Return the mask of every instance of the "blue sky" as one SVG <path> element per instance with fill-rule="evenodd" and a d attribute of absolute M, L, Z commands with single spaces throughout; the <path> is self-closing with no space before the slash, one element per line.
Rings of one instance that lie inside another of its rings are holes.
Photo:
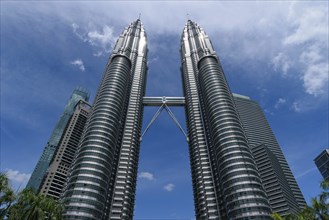
<path fill-rule="evenodd" d="M 210 37 L 221 61 L 232 92 L 246 95 L 260 103 L 288 161 L 307 202 L 319 193 L 320 174 L 312 161 L 323 149 L 328 148 L 328 1 L 307 2 L 278 1 L 258 2 L 249 1 L 193 2 L 151 2 L 119 2 L 57 1 L 45 2 L 37 1 L 21 2 L 1 1 L 1 171 L 7 171 L 15 187 L 24 187 L 74 87 L 81 86 L 89 90 L 93 99 L 109 55 L 118 35 L 132 21 L 138 18 L 139 12 L 148 36 L 149 64 L 147 87 L 147 96 L 182 96 L 179 49 L 181 32 L 188 17 L 201 25 Z M 155 218 L 194 219 L 193 201 L 187 143 L 168 115 L 164 111 L 145 136 L 141 145 L 139 173 L 136 197 L 135 219 Z M 144 128 L 148 123 L 158 108 L 145 108 Z M 185 129 L 185 121 L 183 108 L 171 108 Z"/>

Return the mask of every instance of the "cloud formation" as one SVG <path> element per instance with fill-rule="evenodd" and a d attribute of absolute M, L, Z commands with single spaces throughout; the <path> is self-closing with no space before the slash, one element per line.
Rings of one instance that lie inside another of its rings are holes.
<path fill-rule="evenodd" d="M 155 180 L 154 175 L 152 173 L 148 172 L 141 172 L 138 176 L 139 178 L 149 180 Z"/>
<path fill-rule="evenodd" d="M 9 179 L 14 182 L 24 184 L 22 183 L 26 183 L 29 179 L 31 175 L 32 174 L 20 173 L 22 172 L 15 170 L 10 169 L 6 170 L 6 172 L 7 174 Z"/>
<path fill-rule="evenodd" d="M 164 189 L 165 190 L 169 192 L 173 191 L 175 187 L 175 185 L 171 183 L 168 184 L 163 187 Z"/>
<path fill-rule="evenodd" d="M 74 23 L 72 25 L 73 33 L 81 39 L 82 41 L 87 42 L 93 47 L 97 50 L 96 51 L 93 56 L 100 56 L 105 54 L 107 55 L 112 49 L 116 41 L 117 36 L 114 36 L 113 28 L 107 25 L 103 25 L 101 32 L 93 29 L 94 30 L 83 30 L 78 24 Z"/>
<path fill-rule="evenodd" d="M 273 58 L 272 62 L 274 66 L 275 71 L 282 71 L 283 74 L 286 75 L 288 71 L 291 67 L 293 64 L 289 57 L 281 52 L 278 55 Z"/>
<path fill-rule="evenodd" d="M 282 105 L 286 103 L 286 99 L 282 98 L 279 98 L 275 104 L 275 108 L 277 109 L 282 106 Z"/>
<path fill-rule="evenodd" d="M 70 62 L 70 64 L 77 66 L 78 66 L 78 67 L 81 71 L 85 71 L 85 67 L 83 61 L 81 59 L 77 59 L 75 60 Z"/>

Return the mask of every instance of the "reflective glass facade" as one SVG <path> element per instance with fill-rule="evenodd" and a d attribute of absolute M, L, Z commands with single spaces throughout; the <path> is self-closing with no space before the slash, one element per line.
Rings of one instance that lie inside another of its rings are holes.
<path fill-rule="evenodd" d="M 245 96 L 234 94 L 234 99 L 239 116 L 242 122 L 245 133 L 254 157 L 266 192 L 273 212 L 278 213 L 283 216 L 292 213 L 299 213 L 306 205 L 304 198 L 292 173 L 268 122 L 260 106 L 256 102 Z"/>
<path fill-rule="evenodd" d="M 53 158 L 55 152 L 58 147 L 60 141 L 62 137 L 66 127 L 74 111 L 76 104 L 81 100 L 88 101 L 89 95 L 87 92 L 80 88 L 74 90 L 64 109 L 64 111 L 56 125 L 53 131 L 35 168 L 27 184 L 26 188 L 29 188 L 36 192 L 38 192 L 40 188 L 41 184 L 49 166 Z"/>
<path fill-rule="evenodd" d="M 316 165 L 324 179 L 329 179 L 329 150 L 327 149 L 326 149 L 318 156 L 314 159 L 314 161 Z"/>
<path fill-rule="evenodd" d="M 72 163 L 80 141 L 87 120 L 90 107 L 89 105 L 82 101 L 80 101 L 76 106 L 73 114 L 66 128 L 62 138 L 51 163 L 48 169 L 45 177 L 40 188 L 40 193 L 54 198 L 55 199 L 59 199 L 67 179 L 68 171 Z"/>

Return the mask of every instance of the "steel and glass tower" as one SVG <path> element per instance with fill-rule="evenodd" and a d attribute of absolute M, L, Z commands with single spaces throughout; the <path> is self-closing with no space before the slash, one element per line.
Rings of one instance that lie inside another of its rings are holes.
<path fill-rule="evenodd" d="M 320 172 L 324 179 L 329 180 L 329 149 L 326 149 L 320 153 L 314 160 L 315 163 Z"/>
<path fill-rule="evenodd" d="M 54 156 L 40 187 L 40 193 L 55 199 L 59 199 L 66 181 L 69 169 L 72 163 L 80 141 L 82 135 L 84 130 L 90 108 L 89 104 L 81 100 L 80 100 L 75 107 L 75 111 L 71 117 L 69 122 L 62 137 L 59 145 Z"/>
<path fill-rule="evenodd" d="M 271 210 L 259 176 L 258 171 L 236 110 L 232 96 L 219 60 L 207 35 L 197 24 L 189 20 L 183 31 L 181 43 L 181 54 L 183 86 L 186 103 L 186 113 L 189 142 L 190 159 L 194 194 L 196 217 L 198 219 L 270 219 Z"/>
<path fill-rule="evenodd" d="M 134 205 L 141 129 L 143 109 L 143 98 L 145 90 L 147 63 L 147 49 L 146 34 L 139 18 L 125 29 L 118 39 L 108 62 L 94 102 L 90 116 L 70 173 L 63 197 L 66 208 L 64 214 L 64 219 L 132 219 Z"/>
<path fill-rule="evenodd" d="M 42 154 L 27 184 L 26 188 L 32 189 L 33 191 L 38 192 L 42 182 L 46 174 L 55 153 L 59 145 L 60 141 L 72 115 L 75 109 L 76 104 L 81 100 L 88 101 L 90 95 L 84 90 L 80 88 L 74 90 L 71 96 L 64 109 L 64 111 L 56 125 L 53 131 L 49 140 L 46 145 Z"/>
<path fill-rule="evenodd" d="M 147 64 L 147 51 L 146 34 L 139 18 L 127 27 L 120 36 L 109 59 L 93 105 L 76 155 L 72 166 L 62 199 L 65 204 L 64 219 L 132 219 L 133 215 L 142 120 L 144 106 L 161 106 L 147 127 L 146 131 L 163 109 L 167 110 L 184 135 L 186 134 L 167 106 L 185 106 L 191 169 L 196 218 L 200 220 L 205 219 L 238 220 L 253 219 L 271 219 L 270 215 L 272 211 L 265 191 L 241 121 L 219 60 L 207 35 L 197 24 L 189 20 L 185 26 L 181 39 L 181 72 L 183 84 L 184 97 L 144 97 L 145 93 Z"/>
<path fill-rule="evenodd" d="M 236 107 L 243 125 L 244 130 L 253 154 L 266 192 L 273 212 L 279 213 L 281 215 L 286 215 L 292 213 L 298 213 L 307 205 L 295 179 L 268 122 L 259 104 L 248 97 L 236 94 L 233 94 Z"/>

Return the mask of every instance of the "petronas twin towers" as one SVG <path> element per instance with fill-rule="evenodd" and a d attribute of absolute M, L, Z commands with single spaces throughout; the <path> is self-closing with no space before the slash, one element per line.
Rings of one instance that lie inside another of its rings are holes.
<path fill-rule="evenodd" d="M 189 20 L 184 28 L 181 40 L 181 67 L 187 123 L 189 149 L 196 219 L 270 219 L 271 210 L 268 198 L 264 190 L 256 164 L 250 148 L 230 90 L 226 80 L 219 60 L 208 37 L 201 27 Z M 64 219 L 132 219 L 133 215 L 138 167 L 139 152 L 143 113 L 147 71 L 147 38 L 141 21 L 138 19 L 129 25 L 120 36 L 109 59 L 92 108 L 83 133 L 62 197 L 65 205 Z"/>

